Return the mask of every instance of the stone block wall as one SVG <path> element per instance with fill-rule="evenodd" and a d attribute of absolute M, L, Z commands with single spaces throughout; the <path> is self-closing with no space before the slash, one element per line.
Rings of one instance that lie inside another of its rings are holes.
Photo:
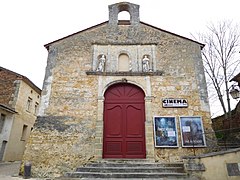
<path fill-rule="evenodd" d="M 203 154 L 203 155 L 188 157 L 184 157 L 183 160 L 185 164 L 185 168 L 190 175 L 193 179 L 202 179 L 206 180 L 211 179 L 217 179 L 221 180 L 230 179 L 236 180 L 239 179 L 240 175 L 239 165 L 240 161 L 240 148 L 234 148 L 236 149 L 232 149 L 216 152 Z"/>
<path fill-rule="evenodd" d="M 10 135 L 8 139 L 8 145 L 6 149 L 5 156 L 5 160 L 10 161 L 17 161 L 22 160 L 22 158 L 28 138 L 29 138 L 31 130 L 35 121 L 37 117 L 37 112 L 35 112 L 35 108 L 36 102 L 39 106 L 40 100 L 40 94 L 31 88 L 28 84 L 21 80 L 17 80 L 13 82 L 16 84 L 17 90 L 17 94 L 15 97 L 16 101 L 15 103 L 15 107 L 14 107 L 17 113 L 14 116 L 14 120 L 11 127 L 10 128 Z M 31 105 L 29 110 L 27 109 L 27 105 L 28 97 L 32 99 Z"/>
<path fill-rule="evenodd" d="M 183 76 L 179 75 L 178 77 L 174 78 L 170 76 L 164 76 L 162 77 L 152 77 L 151 82 L 152 80 L 152 96 L 154 97 L 152 100 L 152 114 L 156 116 L 172 116 L 176 117 L 177 128 L 178 136 L 178 141 L 179 147 L 170 149 L 168 148 L 155 148 L 155 159 L 161 162 L 171 162 L 180 161 L 182 155 L 194 155 L 194 153 L 198 154 L 202 153 L 208 149 L 206 148 L 192 148 L 182 147 L 181 142 L 180 116 L 198 116 L 202 117 L 203 124 L 205 133 L 211 131 L 211 125 L 210 116 L 206 109 L 206 104 L 202 106 L 199 95 L 199 91 L 197 85 L 192 83 L 195 81 L 193 77 L 189 76 Z M 162 99 L 165 98 L 170 98 L 168 97 L 174 98 L 178 98 L 180 97 L 188 100 L 188 108 L 162 108 Z M 207 142 L 207 146 L 212 142 Z M 210 139 L 214 139 L 212 136 Z M 187 67 L 190 68 L 189 64 Z"/>
<path fill-rule="evenodd" d="M 40 101 L 40 96 L 41 90 L 37 87 L 27 78 L 21 75 L 7 69 L 0 67 L 0 85 L 1 83 L 0 90 L 0 103 L 14 110 L 12 115 L 9 115 L 6 112 L 2 114 L 7 114 L 7 118 L 4 123 L 3 136 L 3 138 L 1 138 L 0 145 L 2 148 L 3 139 L 7 143 L 5 148 L 4 155 L 2 161 L 17 161 L 22 160 L 23 154 L 27 140 L 30 134 L 31 128 L 32 128 L 37 116 L 37 112 L 35 112 L 35 105 L 39 105 Z M 31 98 L 32 102 L 31 106 L 29 110 L 27 110 L 27 104 L 28 98 Z"/>
<path fill-rule="evenodd" d="M 36 122 L 24 155 L 24 161 L 32 161 L 32 168 L 34 176 L 58 176 L 67 171 L 74 170 L 76 167 L 92 161 L 101 159 L 103 138 L 103 113 L 104 91 L 112 84 L 124 81 L 135 84 L 142 88 L 145 93 L 146 121 L 146 127 L 147 159 L 166 162 L 173 161 L 178 161 L 182 155 L 192 154 L 194 149 L 181 147 L 180 138 L 180 131 L 178 128 L 179 143 L 179 147 L 174 149 L 160 148 L 154 148 L 153 137 L 153 115 L 170 116 L 177 116 L 177 121 L 179 116 L 201 116 L 205 130 L 211 130 L 210 118 L 206 87 L 201 59 L 201 44 L 143 23 L 131 25 L 113 25 L 106 22 L 49 44 L 47 46 L 49 52 L 48 61 L 42 95 L 40 114 Z M 106 74 L 109 72 L 90 74 L 86 72 L 94 70 L 93 66 L 94 46 L 99 45 L 129 46 L 150 45 L 154 45 L 155 66 L 156 72 L 160 71 L 164 73 L 147 74 L 127 72 L 122 76 L 117 73 L 111 72 L 111 76 Z M 189 104 L 189 108 L 162 108 L 162 98 L 184 98 L 188 99 Z M 207 148 L 198 148 L 195 153 L 202 153 Z"/>
<path fill-rule="evenodd" d="M 0 68 L 0 85 L 1 83 L 0 90 L 0 103 L 8 106 L 13 108 L 15 106 L 12 104 L 14 97 L 15 89 L 14 82 L 17 78 L 16 74 L 10 73 L 5 69 L 1 67 Z"/>

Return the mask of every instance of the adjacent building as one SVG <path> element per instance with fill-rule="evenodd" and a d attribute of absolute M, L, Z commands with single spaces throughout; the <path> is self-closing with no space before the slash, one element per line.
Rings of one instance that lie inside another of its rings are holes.
<path fill-rule="evenodd" d="M 225 115 L 226 114 L 219 116 L 212 119 L 212 126 L 216 134 L 216 136 L 220 145 L 224 146 L 224 148 L 233 148 L 240 147 L 240 143 L 239 139 L 240 139 L 239 133 L 240 127 L 240 100 L 236 105 L 236 107 L 232 110 L 230 116 L 229 113 L 227 119 Z M 231 79 L 230 82 L 234 82 L 234 83 L 230 88 L 229 92 L 233 99 L 236 100 L 240 98 L 240 73 L 239 73 Z"/>
<path fill-rule="evenodd" d="M 29 135 L 37 116 L 40 100 L 41 90 L 33 83 L 26 77 L 2 67 L 0 67 L 0 161 L 11 161 L 22 160 L 22 158 Z"/>
<path fill-rule="evenodd" d="M 100 161 L 108 159 L 145 159 L 149 161 L 166 162 L 181 162 L 181 156 L 186 155 L 200 154 L 212 148 L 213 141 L 209 105 L 201 54 L 201 50 L 205 45 L 195 41 L 153 26 L 140 21 L 139 10 L 139 5 L 126 2 L 109 5 L 109 20 L 44 45 L 48 51 L 48 59 L 41 100 L 40 111 L 24 155 L 24 160 L 32 162 L 33 173 L 37 176 L 43 172 L 51 176 L 57 176 L 64 172 L 72 170 L 78 166 L 94 161 Z M 121 11 L 127 11 L 130 16 L 130 20 L 118 20 L 118 16 Z"/>

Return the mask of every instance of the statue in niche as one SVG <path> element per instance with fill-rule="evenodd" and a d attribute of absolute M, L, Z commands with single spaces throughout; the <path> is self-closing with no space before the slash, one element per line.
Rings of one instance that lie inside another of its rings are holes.
<path fill-rule="evenodd" d="M 149 72 L 150 69 L 149 62 L 150 61 L 148 57 L 146 56 L 148 55 L 145 55 L 142 61 L 143 72 Z"/>
<path fill-rule="evenodd" d="M 106 59 L 105 55 L 103 55 L 99 58 L 98 62 L 99 60 L 98 65 L 98 66 L 96 70 L 98 72 L 104 72 L 105 70 L 105 63 Z"/>

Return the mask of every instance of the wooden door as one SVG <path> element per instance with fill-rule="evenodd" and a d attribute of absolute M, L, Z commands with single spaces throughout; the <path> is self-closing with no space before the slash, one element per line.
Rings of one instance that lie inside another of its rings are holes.
<path fill-rule="evenodd" d="M 105 94 L 104 111 L 104 126 L 103 149 L 103 158 L 146 158 L 145 133 L 145 119 L 144 96 L 144 92 L 138 87 L 134 85 L 125 83 L 121 83 L 119 84 L 113 85 L 107 90 Z"/>

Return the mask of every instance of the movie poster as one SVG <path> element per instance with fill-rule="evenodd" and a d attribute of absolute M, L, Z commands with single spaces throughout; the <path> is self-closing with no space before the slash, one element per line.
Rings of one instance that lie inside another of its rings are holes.
<path fill-rule="evenodd" d="M 204 132 L 202 124 L 202 120 L 201 117 L 180 117 L 180 123 L 182 142 L 182 146 L 185 147 L 204 147 L 205 145 L 205 139 Z"/>
<path fill-rule="evenodd" d="M 154 135 L 155 147 L 178 147 L 178 137 L 177 133 L 176 122 L 175 117 L 169 117 L 155 116 L 154 119 Z"/>

